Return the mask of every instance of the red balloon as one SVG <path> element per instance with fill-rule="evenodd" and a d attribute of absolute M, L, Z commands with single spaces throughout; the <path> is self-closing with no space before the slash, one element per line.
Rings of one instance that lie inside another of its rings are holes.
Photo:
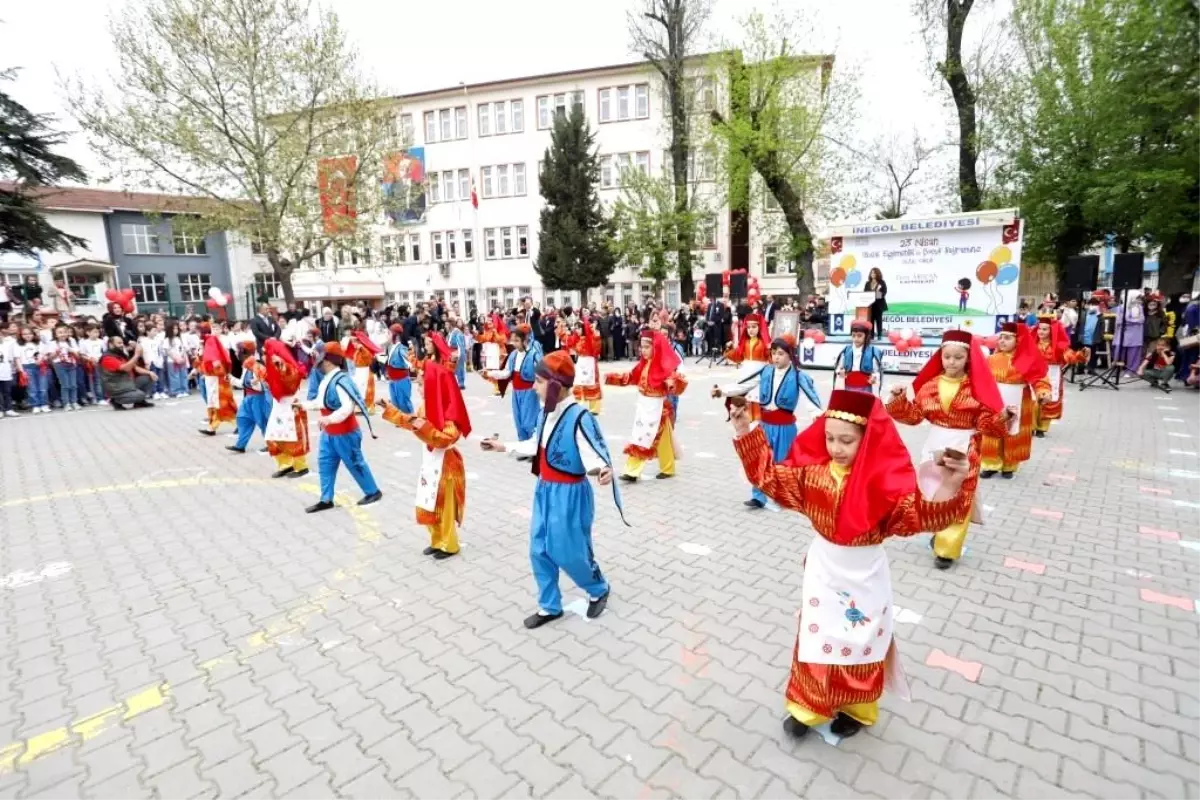
<path fill-rule="evenodd" d="M 216 300 L 210 297 L 206 299 L 205 304 L 207 308 L 211 309 L 215 309 L 219 306 Z"/>
<path fill-rule="evenodd" d="M 918 335 L 913 335 L 908 341 L 907 343 L 910 347 L 917 348 L 923 345 L 922 338 Z"/>
<path fill-rule="evenodd" d="M 907 341 L 901 340 L 894 345 L 898 353 L 903 354 L 907 352 L 910 348 Z"/>
<path fill-rule="evenodd" d="M 729 269 L 722 272 L 722 286 L 728 287 L 730 283 L 730 273 Z"/>
<path fill-rule="evenodd" d="M 813 328 L 814 329 L 809 329 L 804 332 L 804 338 L 813 340 L 817 344 L 822 344 L 825 340 L 825 335 L 822 330 Z"/>
<path fill-rule="evenodd" d="M 993 261 L 985 260 L 978 265 L 976 273 L 978 281 L 987 284 L 993 281 L 998 273 L 998 267 Z"/>
<path fill-rule="evenodd" d="M 119 291 L 114 288 L 110 288 L 105 293 L 105 298 L 110 302 L 121 303 L 121 296 Z"/>
<path fill-rule="evenodd" d="M 998 345 L 998 335 L 992 335 L 981 339 L 982 344 L 991 350 L 995 350 Z"/>
<path fill-rule="evenodd" d="M 829 281 L 833 286 L 838 287 L 842 286 L 846 277 L 846 271 L 841 267 L 836 267 L 830 272 Z"/>
<path fill-rule="evenodd" d="M 893 329 L 888 332 L 888 338 L 894 345 L 899 343 L 902 339 L 899 329 Z"/>

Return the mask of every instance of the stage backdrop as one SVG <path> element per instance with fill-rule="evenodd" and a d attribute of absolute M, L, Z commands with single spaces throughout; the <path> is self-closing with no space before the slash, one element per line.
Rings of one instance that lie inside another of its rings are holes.
<path fill-rule="evenodd" d="M 830 229 L 831 266 L 828 297 L 831 333 L 846 333 L 856 311 L 849 302 L 853 293 L 864 291 L 870 270 L 879 267 L 888 289 L 884 329 L 910 329 L 924 336 L 936 336 L 948 328 L 964 328 L 985 336 L 993 333 L 1017 311 L 1021 248 L 1021 223 L 1014 208 L 919 219 L 882 220 L 837 224 Z"/>

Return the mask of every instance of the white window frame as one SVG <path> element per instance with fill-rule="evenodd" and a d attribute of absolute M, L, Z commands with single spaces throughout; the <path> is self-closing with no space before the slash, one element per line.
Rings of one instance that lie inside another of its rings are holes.
<path fill-rule="evenodd" d="M 492 178 L 493 170 L 491 166 L 485 166 L 481 168 L 481 197 L 486 198 L 493 197 L 493 182 Z"/>
<path fill-rule="evenodd" d="M 187 273 L 177 275 L 180 291 L 180 298 L 182 302 L 202 302 L 207 298 L 212 282 L 210 273 Z"/>
<path fill-rule="evenodd" d="M 710 215 L 706 218 L 701 220 L 698 226 L 699 232 L 699 246 L 704 249 L 716 249 L 719 227 L 719 223 L 716 215 Z"/>
<path fill-rule="evenodd" d="M 459 200 L 466 201 L 470 199 L 470 174 L 468 169 L 459 169 L 457 173 L 458 179 Z"/>
<path fill-rule="evenodd" d="M 529 245 L 529 230 L 528 226 L 516 226 L 516 233 L 517 236 L 516 241 L 517 246 L 516 251 L 517 257 L 528 257 L 530 252 Z"/>
<path fill-rule="evenodd" d="M 511 133 L 522 133 L 524 130 L 524 123 L 523 100 L 519 99 L 515 99 L 510 102 L 511 124 L 509 129 Z"/>
<path fill-rule="evenodd" d="M 633 85 L 634 104 L 633 111 L 635 119 L 648 119 L 650 114 L 649 84 L 645 83 Z"/>
<path fill-rule="evenodd" d="M 161 246 L 157 232 L 150 224 L 124 223 L 121 225 L 122 245 L 124 254 L 131 255 L 156 255 L 161 253 Z M 130 249 L 131 242 L 134 249 Z"/>
<path fill-rule="evenodd" d="M 265 295 L 272 299 L 279 299 L 283 297 L 282 288 L 281 284 L 277 276 L 272 272 L 260 272 L 253 275 L 253 286 L 254 296 L 257 297 Z"/>
<path fill-rule="evenodd" d="M 412 262 L 416 263 L 421 261 L 420 254 L 420 234 L 414 233 L 409 235 L 409 241 L 411 249 L 410 253 Z"/>
<path fill-rule="evenodd" d="M 396 255 L 395 240 L 393 236 L 388 235 L 380 236 L 380 250 L 384 265 L 391 265 L 396 263 Z"/>
<path fill-rule="evenodd" d="M 172 246 L 174 255 L 189 256 L 202 256 L 207 255 L 206 248 L 206 237 L 193 235 L 185 231 L 172 231 Z"/>
<path fill-rule="evenodd" d="M 455 138 L 461 140 L 469 138 L 469 121 L 468 110 L 466 106 L 458 106 L 453 109 L 455 124 Z"/>
<path fill-rule="evenodd" d="M 610 155 L 600 156 L 600 184 L 601 188 L 614 188 L 618 185 L 614 175 L 615 159 Z"/>
<path fill-rule="evenodd" d="M 779 274 L 778 270 L 780 262 L 779 257 L 779 247 L 775 244 L 766 244 L 763 248 L 763 253 L 764 275 L 774 275 Z"/>
<path fill-rule="evenodd" d="M 458 257 L 456 235 L 455 231 L 447 231 L 445 235 L 446 237 L 446 253 L 448 261 L 455 261 L 459 260 Z"/>
<path fill-rule="evenodd" d="M 509 181 L 509 164 L 496 165 L 496 184 L 497 196 L 502 197 L 510 196 L 511 187 Z"/>
<path fill-rule="evenodd" d="M 398 116 L 398 134 L 402 145 L 407 146 L 413 144 L 414 130 L 413 126 L 414 124 L 412 113 L 403 113 Z"/>
<path fill-rule="evenodd" d="M 130 273 L 129 278 L 129 287 L 134 291 L 137 302 L 142 303 L 164 303 L 168 302 L 166 274 L 162 273 Z M 154 294 L 153 299 L 147 295 L 147 289 L 151 289 Z"/>
<path fill-rule="evenodd" d="M 431 232 L 431 247 L 432 257 L 435 262 L 441 262 L 445 261 L 443 243 L 443 236 L 442 232 Z"/>
<path fill-rule="evenodd" d="M 632 91 L 630 86 L 617 86 L 617 113 L 616 117 L 618 121 L 625 121 L 631 118 L 632 99 L 631 95 Z"/>
<path fill-rule="evenodd" d="M 408 262 L 408 237 L 402 233 L 393 237 L 395 245 L 396 264 L 403 264 Z"/>
<path fill-rule="evenodd" d="M 612 121 L 612 88 L 602 88 L 598 90 L 598 118 L 600 123 L 606 123 Z"/>
<path fill-rule="evenodd" d="M 650 173 L 650 151 L 639 151 L 634 154 L 634 167 L 647 177 Z"/>
<path fill-rule="evenodd" d="M 455 202 L 455 172 L 451 170 L 441 172 L 442 196 L 444 202 Z"/>
<path fill-rule="evenodd" d="M 512 188 L 514 196 L 524 196 L 526 193 L 526 172 L 524 163 L 517 163 L 512 165 Z"/>
<path fill-rule="evenodd" d="M 507 116 L 507 107 L 508 105 L 506 101 L 496 101 L 493 105 L 493 115 L 495 131 L 497 135 L 504 135 L 508 133 Z"/>
<path fill-rule="evenodd" d="M 463 246 L 463 260 L 474 260 L 473 233 L 472 229 L 462 229 L 461 233 Z"/>
<path fill-rule="evenodd" d="M 439 133 L 439 137 L 438 141 L 447 141 L 451 139 L 453 135 L 453 121 L 452 110 L 448 108 L 438 110 Z"/>
<path fill-rule="evenodd" d="M 513 226 L 504 226 L 500 228 L 499 235 L 501 246 L 501 259 L 510 259 L 514 257 L 515 247 L 515 241 L 513 237 Z"/>
<path fill-rule="evenodd" d="M 552 108 L 552 98 L 548 95 L 544 95 L 536 97 L 537 109 L 537 126 L 538 130 L 547 130 L 551 128 L 553 123 Z"/>
<path fill-rule="evenodd" d="M 486 137 L 492 135 L 490 123 L 491 117 L 491 111 L 490 104 L 486 103 L 479 103 L 477 106 L 477 135 L 480 137 Z"/>
<path fill-rule="evenodd" d="M 424 114 L 425 140 L 426 144 L 437 142 L 438 138 L 437 115 L 435 111 L 426 111 Z"/>
<path fill-rule="evenodd" d="M 440 173 L 436 172 L 430 172 L 428 176 L 428 181 L 429 203 L 437 203 L 441 202 L 440 189 Z"/>
<path fill-rule="evenodd" d="M 486 260 L 494 260 L 498 258 L 498 252 L 496 234 L 496 228 L 486 228 L 484 231 L 484 256 Z"/>

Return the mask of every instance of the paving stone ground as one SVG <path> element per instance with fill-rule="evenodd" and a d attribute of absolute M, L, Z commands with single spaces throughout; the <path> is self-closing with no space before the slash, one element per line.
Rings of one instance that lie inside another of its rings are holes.
<path fill-rule="evenodd" d="M 780 730 L 804 553 L 812 528 L 797 514 L 745 511 L 748 487 L 733 454 L 723 409 L 706 388 L 731 373 L 691 367 L 692 385 L 681 407 L 679 477 L 624 488 L 631 528 L 622 527 L 610 500 L 599 494 L 594 548 L 614 590 L 606 614 L 592 622 L 579 615 L 585 599 L 563 578 L 572 614 L 534 633 L 519 624 L 534 608 L 526 532 L 534 481 L 523 464 L 478 451 L 478 439 L 493 432 L 512 437 L 508 407 L 470 375 L 469 402 L 476 434 L 464 447 L 469 479 L 462 557 L 436 563 L 420 555 L 426 535 L 411 519 L 419 449 L 413 436 L 381 423 L 365 451 L 386 495 L 377 505 L 306 515 L 317 481 L 271 481 L 267 456 L 227 454 L 228 438 L 196 435 L 203 408 L 196 398 L 130 414 L 96 410 L 0 422 L 0 797 L 790 797 L 1199 797 L 1200 707 L 1197 394 L 1178 390 L 1168 398 L 1144 386 L 1068 393 L 1066 421 L 1056 425 L 1015 481 L 986 483 L 987 525 L 974 530 L 964 560 L 949 573 L 933 569 L 926 536 L 888 543 L 900 615 L 896 634 L 914 697 L 886 696 L 878 725 L 834 747 L 814 735 L 794 744 Z M 617 449 L 632 426 L 633 392 L 607 389 L 602 425 Z M 338 488 L 351 503 L 359 493 L 344 474 Z M 903 431 L 915 452 L 924 431 Z M 824 395 L 831 376 L 815 374 Z"/>

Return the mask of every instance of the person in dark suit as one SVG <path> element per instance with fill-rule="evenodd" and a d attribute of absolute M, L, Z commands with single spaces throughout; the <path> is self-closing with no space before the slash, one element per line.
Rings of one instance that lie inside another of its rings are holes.
<path fill-rule="evenodd" d="M 871 268 L 868 279 L 863 291 L 874 292 L 875 299 L 870 306 L 871 323 L 873 328 L 874 338 L 879 339 L 883 338 L 883 314 L 889 308 L 886 300 L 887 286 L 879 268 Z"/>
<path fill-rule="evenodd" d="M 258 314 L 250 322 L 250 330 L 255 338 L 258 351 L 262 353 L 264 342 L 270 338 L 278 338 L 281 333 L 281 328 L 271 313 L 273 309 L 270 304 L 264 303 L 259 306 Z"/>

